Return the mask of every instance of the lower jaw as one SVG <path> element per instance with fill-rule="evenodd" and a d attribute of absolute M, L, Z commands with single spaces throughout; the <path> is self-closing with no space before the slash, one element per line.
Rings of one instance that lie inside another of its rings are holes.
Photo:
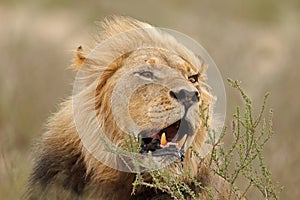
<path fill-rule="evenodd" d="M 150 152 L 146 153 L 142 153 L 145 155 L 149 155 L 150 154 L 150 155 L 155 157 L 162 156 L 170 156 L 179 158 L 183 158 L 184 156 L 184 149 L 178 150 L 176 146 L 168 146 L 170 147 L 159 149 L 158 149 L 150 153 Z"/>

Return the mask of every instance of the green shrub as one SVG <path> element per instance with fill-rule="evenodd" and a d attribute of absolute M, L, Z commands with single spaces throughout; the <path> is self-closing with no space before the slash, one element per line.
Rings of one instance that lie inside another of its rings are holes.
<path fill-rule="evenodd" d="M 215 131 L 210 128 L 207 122 L 210 117 L 203 115 L 205 108 L 202 113 L 204 124 L 208 132 L 208 138 L 207 143 L 212 145 L 212 150 L 209 156 L 205 158 L 200 157 L 199 153 L 194 149 L 191 151 L 199 158 L 199 162 L 204 165 L 214 173 L 224 179 L 230 186 L 230 190 L 227 199 L 234 198 L 240 199 L 247 196 L 250 190 L 261 195 L 260 199 L 264 199 L 268 200 L 275 199 L 279 199 L 279 193 L 281 189 L 278 183 L 274 183 L 271 177 L 271 171 L 267 168 L 263 155 L 263 151 L 266 144 L 274 134 L 272 123 L 273 113 L 271 109 L 266 117 L 266 102 L 269 94 L 264 94 L 263 103 L 257 116 L 254 114 L 252 100 L 245 94 L 238 81 L 228 80 L 229 84 L 234 88 L 238 90 L 245 104 L 241 107 L 237 106 L 233 115 L 232 124 L 231 128 L 225 127 L 221 133 L 219 138 L 217 139 Z M 194 200 L 199 194 L 192 189 L 199 188 L 208 195 L 210 199 L 216 199 L 214 189 L 209 186 L 203 186 L 200 180 L 197 180 L 188 173 L 185 175 L 193 184 L 193 188 L 184 181 L 167 170 L 161 169 L 147 172 L 151 178 L 150 182 L 143 178 L 143 173 L 137 173 L 133 186 L 132 194 L 134 195 L 138 187 L 146 187 L 166 193 L 174 199 L 183 199 L 187 196 Z M 139 150 L 139 141 L 132 136 L 128 137 L 124 150 L 116 149 L 111 149 L 107 144 L 107 150 L 119 155 L 130 156 L 127 152 L 134 152 L 138 154 Z M 228 136 L 232 141 L 223 146 L 224 140 Z M 140 167 L 146 165 L 136 160 L 135 166 Z M 240 187 L 241 184 L 246 187 Z"/>

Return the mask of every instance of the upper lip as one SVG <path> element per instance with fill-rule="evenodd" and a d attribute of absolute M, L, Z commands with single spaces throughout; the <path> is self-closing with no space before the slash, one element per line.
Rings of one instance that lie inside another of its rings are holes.
<path fill-rule="evenodd" d="M 141 154 L 148 154 L 150 150 L 153 156 L 159 156 L 170 155 L 179 157 L 183 157 L 184 151 L 184 145 L 188 136 L 192 134 L 190 123 L 186 119 L 181 119 L 172 124 L 167 126 L 164 128 L 159 130 L 155 129 L 142 131 L 139 135 L 139 138 L 141 138 Z"/>

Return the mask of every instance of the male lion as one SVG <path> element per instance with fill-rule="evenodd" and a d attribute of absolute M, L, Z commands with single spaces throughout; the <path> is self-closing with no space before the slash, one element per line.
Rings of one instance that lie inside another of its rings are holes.
<path fill-rule="evenodd" d="M 180 162 L 169 162 L 165 169 L 171 171 L 178 176 L 187 173 L 196 180 L 200 181 L 203 187 L 210 186 L 214 188 L 218 199 L 225 199 L 228 189 L 226 182 L 219 178 L 203 165 L 191 149 L 200 150 L 207 136 L 207 128 L 204 124 L 202 115 L 209 115 L 213 99 L 208 91 L 205 81 L 205 72 L 206 66 L 202 59 L 177 41 L 172 36 L 149 25 L 131 18 L 114 16 L 106 19 L 102 24 L 104 30 L 99 41 L 105 44 L 89 52 L 84 52 L 82 48 L 78 48 L 74 68 L 82 72 L 80 78 L 81 86 L 73 97 L 63 102 L 58 112 L 49 119 L 48 128 L 39 143 L 33 171 L 30 177 L 28 190 L 25 195 L 27 199 L 155 199 L 159 198 L 164 199 L 171 198 L 167 194 L 141 187 L 135 195 L 131 195 L 132 185 L 136 174 L 127 169 L 118 171 L 117 167 L 125 165 L 119 157 L 103 151 L 99 155 L 102 159 L 97 158 L 97 148 L 102 148 L 98 138 L 104 137 L 108 139 L 111 145 L 118 147 L 124 147 L 128 137 L 126 130 L 133 130 L 135 136 L 140 143 L 140 155 L 148 155 L 150 151 L 155 159 L 169 156 L 174 160 Z M 196 191 L 199 197 L 208 198 L 207 194 L 182 176 L 185 181 Z M 93 122 L 99 124 L 101 131 L 95 131 Z M 118 38 L 107 43 L 106 41 L 119 35 Z M 113 162 L 112 166 L 107 165 L 107 161 Z M 95 88 L 91 87 L 92 83 L 97 83 Z M 95 111 L 95 117 L 88 114 Z M 78 100 L 78 104 L 74 104 L 74 99 Z M 132 129 L 132 120 L 136 129 Z"/>

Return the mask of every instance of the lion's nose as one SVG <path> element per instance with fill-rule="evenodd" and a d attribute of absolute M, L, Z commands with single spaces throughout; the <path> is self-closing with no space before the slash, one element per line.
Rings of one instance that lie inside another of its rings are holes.
<path fill-rule="evenodd" d="M 193 90 L 181 89 L 177 90 L 179 91 L 173 90 L 172 89 L 169 93 L 171 97 L 175 99 L 180 103 L 185 106 L 186 110 L 188 108 L 199 101 L 199 95 L 198 91 Z"/>

